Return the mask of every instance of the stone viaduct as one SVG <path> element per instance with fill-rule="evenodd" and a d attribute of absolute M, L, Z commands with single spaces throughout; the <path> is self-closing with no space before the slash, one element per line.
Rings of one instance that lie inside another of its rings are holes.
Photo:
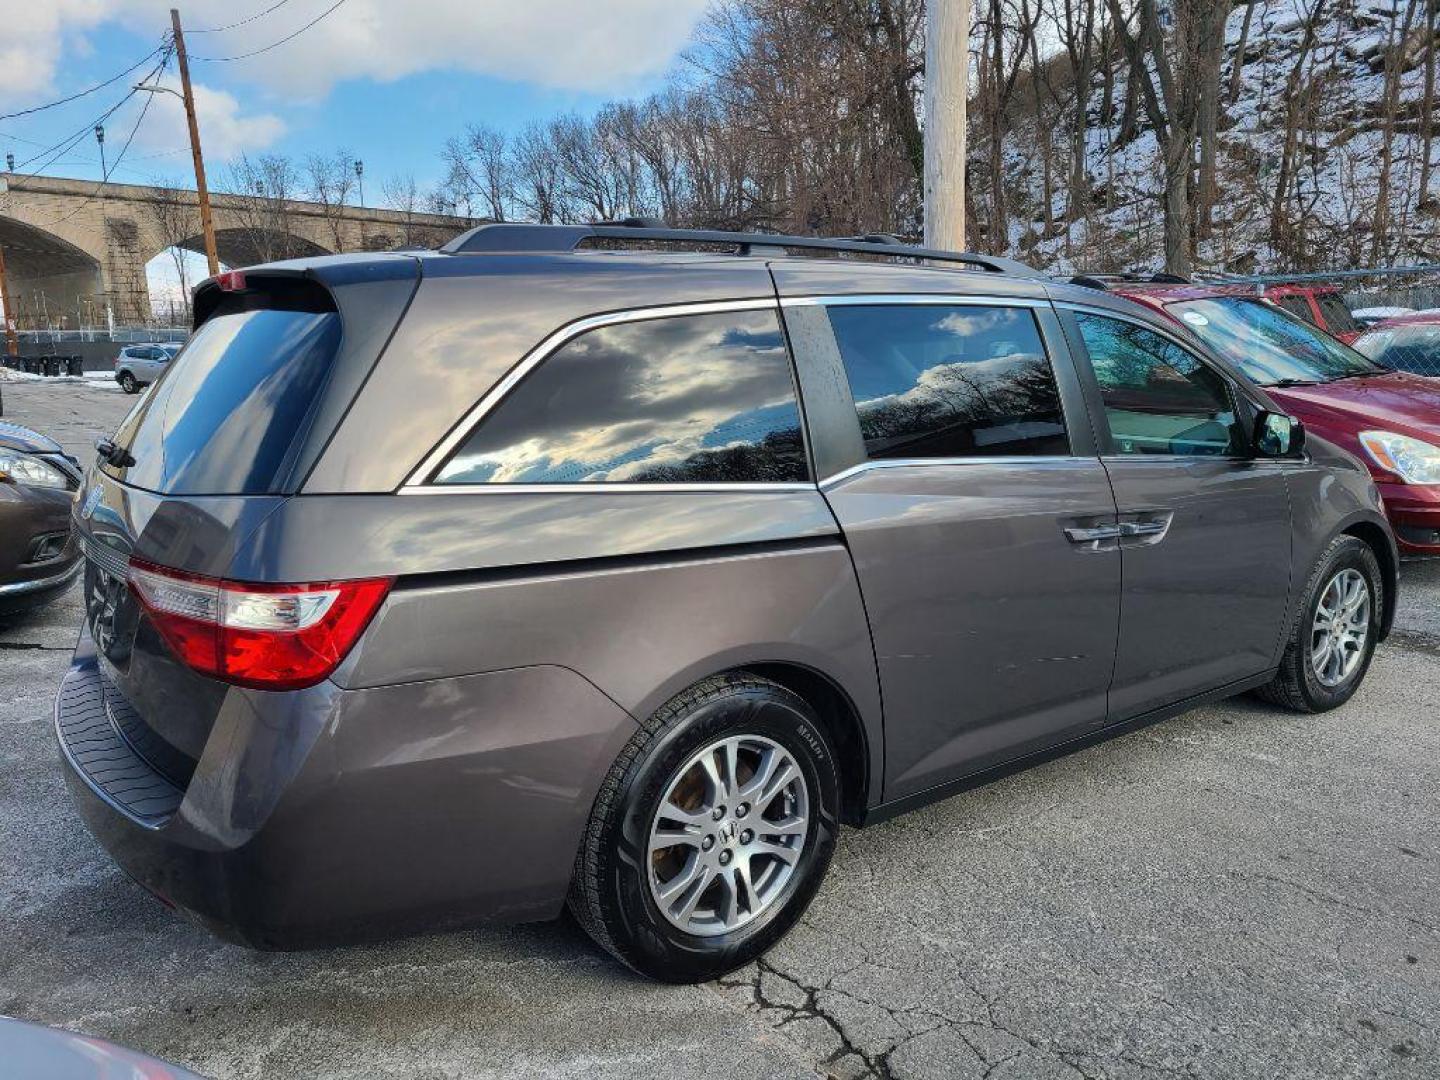
<path fill-rule="evenodd" d="M 175 246 L 203 253 L 197 198 L 194 191 L 0 173 L 0 246 L 6 259 L 13 313 L 21 329 L 88 324 L 140 324 L 152 318 L 145 266 L 155 256 Z M 286 257 L 440 244 L 474 224 L 467 219 L 434 214 L 274 199 L 259 193 L 252 195 L 211 194 L 219 260 L 230 269 Z"/>

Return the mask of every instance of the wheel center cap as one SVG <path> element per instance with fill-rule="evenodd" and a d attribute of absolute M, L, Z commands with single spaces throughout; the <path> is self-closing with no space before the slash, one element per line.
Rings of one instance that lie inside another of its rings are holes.
<path fill-rule="evenodd" d="M 717 830 L 717 841 L 722 845 L 727 844 L 736 837 L 737 829 L 737 823 L 732 820 L 727 820 L 721 823 Z"/>

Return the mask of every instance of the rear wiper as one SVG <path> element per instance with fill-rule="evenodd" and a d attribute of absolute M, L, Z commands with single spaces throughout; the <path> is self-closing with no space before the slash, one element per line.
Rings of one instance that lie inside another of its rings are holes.
<path fill-rule="evenodd" d="M 103 462 L 117 468 L 127 468 L 136 464 L 134 457 L 124 448 L 117 445 L 113 440 L 103 437 L 96 440 L 95 447 L 100 458 Z"/>

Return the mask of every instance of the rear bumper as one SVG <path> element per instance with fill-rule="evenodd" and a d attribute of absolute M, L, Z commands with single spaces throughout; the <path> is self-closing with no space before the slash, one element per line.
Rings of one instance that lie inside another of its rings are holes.
<path fill-rule="evenodd" d="M 191 781 L 183 791 L 166 782 L 120 735 L 105 704 L 110 687 L 88 636 L 83 634 L 55 705 L 56 732 L 68 785 L 88 827 L 127 873 L 161 899 L 227 938 L 262 948 L 297 948 L 463 926 L 486 920 L 520 921 L 555 917 L 564 901 L 576 850 L 600 780 L 634 728 L 634 720 L 580 676 L 564 668 L 538 667 L 349 692 L 328 683 L 289 695 L 237 689 L 228 695 Z"/>
<path fill-rule="evenodd" d="M 1423 486 L 1380 482 L 1378 486 L 1383 497 L 1386 514 L 1394 530 L 1401 555 L 1440 555 L 1440 486 Z"/>

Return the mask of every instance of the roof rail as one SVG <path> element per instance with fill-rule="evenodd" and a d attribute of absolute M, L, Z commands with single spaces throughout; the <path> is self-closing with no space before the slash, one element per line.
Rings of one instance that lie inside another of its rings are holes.
<path fill-rule="evenodd" d="M 571 253 L 584 242 L 599 239 L 685 244 L 734 244 L 739 255 L 784 253 L 788 249 L 872 255 L 961 264 L 989 272 L 1041 280 L 1046 276 L 1022 263 L 1001 257 L 923 248 L 905 244 L 892 236 L 879 234 L 833 239 L 810 236 L 667 228 L 647 219 L 628 219 L 622 222 L 587 225 L 547 225 L 510 223 L 482 225 L 465 232 L 438 250 L 446 254 L 507 253 Z"/>
<path fill-rule="evenodd" d="M 1106 290 L 1113 284 L 1192 284 L 1192 279 L 1183 276 L 1161 271 L 1151 273 L 1138 271 L 1125 271 L 1110 273 L 1081 273 L 1068 276 L 1058 275 L 1059 279 L 1071 284 L 1099 290 Z"/>

